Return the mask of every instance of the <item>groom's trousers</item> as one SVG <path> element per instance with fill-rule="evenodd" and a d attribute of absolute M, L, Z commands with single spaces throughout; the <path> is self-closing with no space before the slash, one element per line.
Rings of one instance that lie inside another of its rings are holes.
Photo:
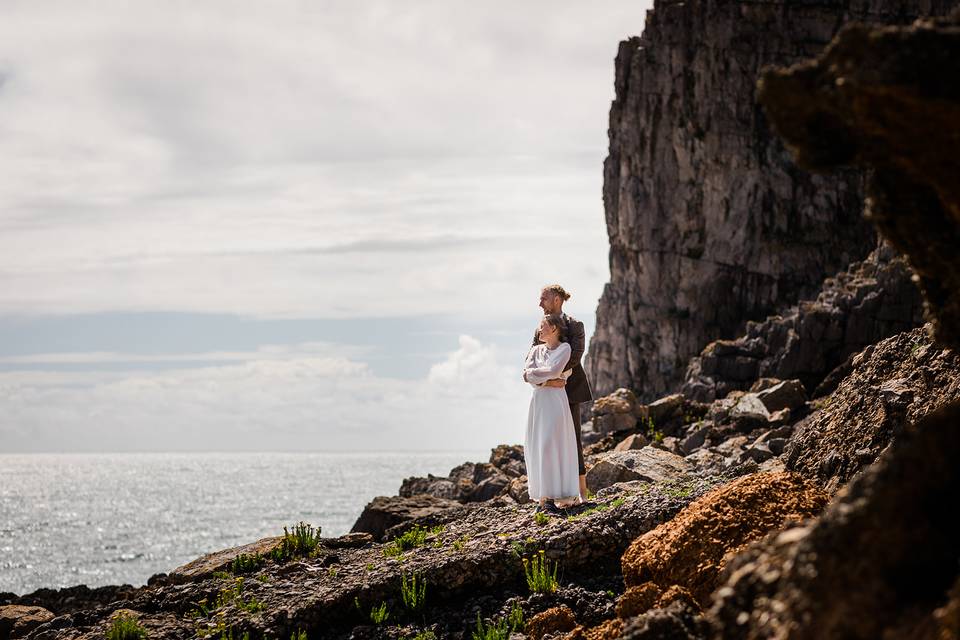
<path fill-rule="evenodd" d="M 585 467 L 581 437 L 580 403 L 570 403 L 570 408 L 573 419 L 574 428 L 576 437 L 579 475 L 585 475 Z"/>

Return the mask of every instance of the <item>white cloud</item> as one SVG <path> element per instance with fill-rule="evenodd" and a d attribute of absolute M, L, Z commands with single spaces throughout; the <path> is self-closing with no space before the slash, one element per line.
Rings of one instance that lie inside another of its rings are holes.
<path fill-rule="evenodd" d="M 606 241 L 601 199 L 601 175 L 617 41 L 642 29 L 644 3 L 460 2 L 371 0 L 358 2 L 196 3 L 98 2 L 14 3 L 6 8 L 0 31 L 0 144 L 5 149 L 0 164 L 0 313 L 25 313 L 174 310 L 293 317 L 442 313 L 480 304 L 490 313 L 527 307 L 528 290 L 546 280 L 562 280 L 593 304 L 606 276 Z"/>
<path fill-rule="evenodd" d="M 522 442 L 529 390 L 512 366 L 501 361 L 493 349 L 469 336 L 460 336 L 460 347 L 434 366 L 426 378 L 406 380 L 375 376 L 365 364 L 341 357 L 320 357 L 311 346 L 283 349 L 281 358 L 267 349 L 251 352 L 245 361 L 170 370 L 96 371 L 0 371 L 0 403 L 5 409 L 0 421 L 0 451 L 258 450 L 398 450 L 482 449 L 503 442 Z M 92 353 L 78 362 L 97 362 L 102 356 Z"/>

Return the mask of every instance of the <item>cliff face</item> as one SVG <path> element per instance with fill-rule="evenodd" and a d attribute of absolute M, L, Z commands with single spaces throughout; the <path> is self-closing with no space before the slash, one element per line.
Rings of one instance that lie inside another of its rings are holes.
<path fill-rule="evenodd" d="M 906 23 L 922 15 L 944 15 L 953 3 L 942 0 L 829 1 L 814 3 L 768 2 L 656 1 L 642 36 L 621 43 L 616 61 L 616 97 L 610 111 L 609 154 L 604 166 L 604 200 L 610 245 L 610 279 L 598 304 L 597 327 L 590 344 L 586 368 L 598 397 L 620 387 L 633 388 L 644 400 L 661 396 L 681 383 L 689 360 L 711 341 L 741 334 L 747 320 L 759 320 L 817 292 L 824 278 L 865 257 L 875 245 L 875 235 L 863 218 L 863 172 L 851 168 L 825 177 L 799 169 L 772 132 L 756 101 L 756 79 L 764 64 L 791 64 L 819 53 L 844 23 L 854 20 L 876 23 Z"/>

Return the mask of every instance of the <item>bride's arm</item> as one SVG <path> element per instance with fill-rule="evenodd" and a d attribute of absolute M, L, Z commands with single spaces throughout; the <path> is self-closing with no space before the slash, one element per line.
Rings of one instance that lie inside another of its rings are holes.
<path fill-rule="evenodd" d="M 542 383 L 559 376 L 563 369 L 569 359 L 570 353 L 570 345 L 562 342 L 559 346 L 549 353 L 546 364 L 540 367 L 529 367 L 524 369 L 524 379 L 532 383 Z"/>

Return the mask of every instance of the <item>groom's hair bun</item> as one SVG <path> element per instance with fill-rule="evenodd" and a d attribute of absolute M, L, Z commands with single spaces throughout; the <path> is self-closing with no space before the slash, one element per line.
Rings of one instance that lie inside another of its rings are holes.
<path fill-rule="evenodd" d="M 565 301 L 569 299 L 570 295 L 561 285 L 557 284 L 551 284 L 553 285 L 548 285 L 543 288 L 543 291 L 548 291 L 552 293 L 561 297 Z"/>

